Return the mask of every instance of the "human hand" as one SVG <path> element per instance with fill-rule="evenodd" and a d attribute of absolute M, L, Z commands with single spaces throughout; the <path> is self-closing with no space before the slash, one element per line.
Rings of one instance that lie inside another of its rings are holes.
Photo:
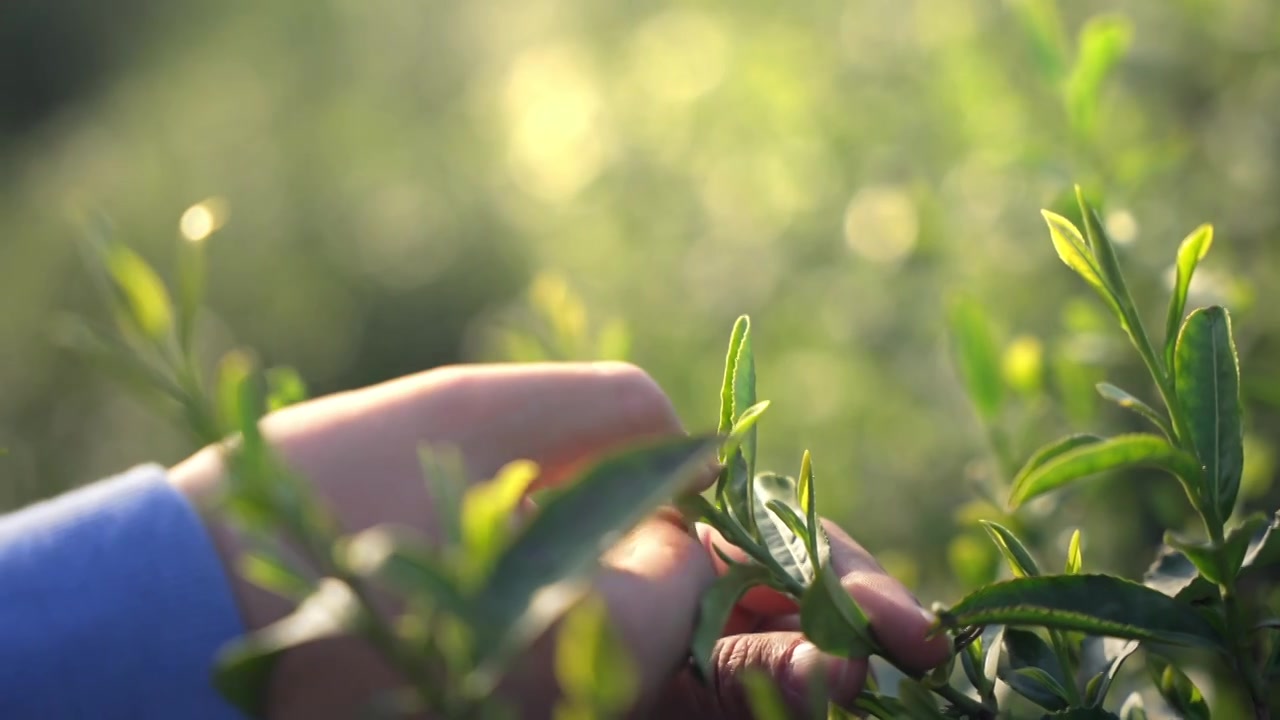
<path fill-rule="evenodd" d="M 633 366 L 619 364 L 476 366 L 446 368 L 294 406 L 264 418 L 262 430 L 291 468 L 310 481 L 349 532 L 388 523 L 408 526 L 432 538 L 436 529 L 417 455 L 419 444 L 450 445 L 459 449 L 472 480 L 488 478 L 510 460 L 527 457 L 543 469 L 534 489 L 560 484 L 593 458 L 640 439 L 683 432 L 668 399 L 649 377 Z M 743 669 L 759 666 L 785 681 L 813 661 L 795 653 L 799 634 L 785 627 L 791 607 L 755 592 L 747 598 L 738 619 L 758 617 L 754 633 L 735 632 L 725 639 L 712 692 L 695 688 L 681 670 L 700 596 L 714 579 L 716 561 L 670 508 L 647 520 L 608 553 L 596 584 L 641 671 L 642 707 L 694 713 L 713 707 L 724 716 L 736 716 L 742 700 L 736 685 Z M 271 717 L 351 717 L 370 692 L 395 685 L 395 678 L 371 649 L 352 638 L 307 645 L 285 656 L 274 673 L 268 706 Z M 888 628 L 884 644 L 928 664 L 943 657 L 922 640 L 926 622 L 902 588 L 877 570 L 863 551 L 837 531 L 832 536 L 833 555 L 878 628 Z M 533 716 L 547 716 L 556 696 L 545 641 L 525 658 L 502 689 Z M 222 480 L 218 452 L 208 448 L 170 471 L 175 485 L 204 507 Z M 237 578 L 233 586 L 251 631 L 288 613 L 288 604 Z M 243 551 L 236 537 L 216 513 L 205 512 L 213 537 L 228 564 Z M 843 693 L 860 686 L 865 664 L 843 664 Z"/>

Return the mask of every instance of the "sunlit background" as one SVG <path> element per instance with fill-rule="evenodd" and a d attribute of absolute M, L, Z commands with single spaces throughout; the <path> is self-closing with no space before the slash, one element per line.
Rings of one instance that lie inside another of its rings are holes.
<path fill-rule="evenodd" d="M 996 557 L 973 520 L 1002 516 L 972 490 L 984 477 L 1002 483 L 1035 446 L 1067 430 L 1111 432 L 1140 426 L 1096 397 L 1091 385 L 1105 376 L 1155 401 L 1134 356 L 1088 289 L 1055 258 L 1038 209 L 1066 210 L 1076 181 L 1100 198 L 1138 296 L 1158 329 L 1177 243 L 1202 221 L 1215 223 L 1218 241 L 1196 284 L 1193 303 L 1226 302 L 1234 309 L 1249 402 L 1248 503 L 1274 507 L 1272 456 L 1280 402 L 1275 288 L 1280 266 L 1280 6 L 1269 0 L 1135 0 L 1123 3 L 1034 0 L 855 0 L 611 3 L 584 0 L 115 2 L 8 0 L 0 5 L 0 440 L 0 503 L 8 509 L 143 461 L 176 462 L 193 448 L 102 370 L 57 342 L 69 316 L 105 317 L 75 244 L 85 234 L 111 232 L 170 276 L 180 242 L 205 242 L 212 276 L 200 346 L 211 361 L 233 343 L 253 348 L 269 363 L 295 365 L 317 393 L 348 389 L 456 360 L 625 357 L 647 368 L 671 394 L 689 428 L 712 427 L 727 334 L 739 313 L 753 316 L 762 397 L 775 401 L 760 427 L 764 465 L 795 473 L 803 448 L 812 449 L 823 505 L 927 600 L 946 600 L 996 572 Z M 1067 494 L 1036 538 L 1048 564 L 1058 565 L 1070 530 L 1084 528 L 1086 567 L 1140 574 L 1163 525 L 1188 517 L 1176 483 L 1152 474 L 1096 479 Z M 989 433 L 965 397 L 948 334 L 948 314 L 962 296 L 991 319 L 1006 383 L 998 430 Z"/>

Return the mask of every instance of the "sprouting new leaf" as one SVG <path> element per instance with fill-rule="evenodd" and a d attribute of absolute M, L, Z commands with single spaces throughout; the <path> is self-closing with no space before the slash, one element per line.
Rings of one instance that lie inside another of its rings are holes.
<path fill-rule="evenodd" d="M 1150 421 L 1170 439 L 1174 438 L 1174 433 L 1167 420 L 1146 403 L 1124 390 L 1106 382 L 1097 384 L 1096 388 L 1102 397 L 1120 407 L 1136 413 Z"/>
<path fill-rule="evenodd" d="M 738 349 L 733 376 L 733 425 L 737 427 L 747 410 L 757 405 L 755 360 L 752 347 L 749 318 L 747 319 Z M 749 473 L 754 477 L 756 457 L 756 432 L 753 426 L 747 426 L 742 442 L 742 450 L 747 462 Z"/>
<path fill-rule="evenodd" d="M 800 507 L 805 517 L 806 526 L 809 530 L 808 538 L 809 542 L 808 550 L 811 558 L 818 559 L 821 554 L 819 548 L 820 542 L 826 542 L 825 532 L 820 523 L 817 512 L 816 497 L 810 452 L 805 450 L 802 459 L 799 483 L 797 492 Z"/>
<path fill-rule="evenodd" d="M 734 381 L 739 353 L 744 339 L 749 329 L 749 318 L 745 315 L 738 318 L 732 330 L 726 360 L 721 393 L 721 399 L 718 432 L 723 435 L 729 433 L 733 426 L 736 418 L 735 411 L 735 390 Z M 721 462 L 725 459 L 726 455 L 720 455 Z"/>
<path fill-rule="evenodd" d="M 1159 656 L 1147 654 L 1147 663 L 1160 694 L 1178 715 L 1186 720 L 1210 720 L 1210 713 L 1208 705 L 1200 691 L 1185 673 Z"/>
<path fill-rule="evenodd" d="M 1097 212 L 1086 199 L 1083 190 L 1079 185 L 1075 189 L 1078 203 L 1084 223 L 1086 241 L 1090 247 L 1103 283 L 1108 290 L 1116 305 L 1121 311 L 1121 320 L 1126 329 L 1131 330 L 1129 315 L 1123 311 L 1131 310 L 1128 293 L 1114 246 Z"/>
<path fill-rule="evenodd" d="M 691 654 L 704 678 L 711 678 L 713 671 L 711 663 L 715 645 L 721 637 L 733 609 L 739 600 L 750 588 L 766 584 L 770 578 L 770 571 L 761 565 L 750 563 L 737 563 L 730 566 L 703 595 L 700 601 L 700 609 L 691 646 Z"/>
<path fill-rule="evenodd" d="M 1213 227 L 1206 224 L 1200 226 L 1184 239 L 1178 250 L 1175 268 L 1175 282 L 1167 319 L 1165 349 L 1166 362 L 1169 367 L 1173 366 L 1177 337 L 1183 320 L 1190 283 L 1198 264 L 1207 254 L 1213 244 Z"/>
<path fill-rule="evenodd" d="M 1104 298 L 1107 303 L 1118 312 L 1118 307 L 1114 298 L 1102 280 L 1102 276 L 1091 251 L 1080 232 L 1069 219 L 1048 210 L 1040 211 L 1048 226 L 1054 247 L 1060 260 L 1079 275 Z"/>
<path fill-rule="evenodd" d="M 1033 577 L 1040 574 L 1039 568 L 1033 557 L 1018 537 L 1009 529 L 995 522 L 983 520 L 979 522 L 990 536 L 993 542 L 1004 556 L 1015 576 L 1022 577 Z"/>
<path fill-rule="evenodd" d="M 648 443 L 610 456 L 595 465 L 540 510 L 497 559 L 486 581 L 474 595 L 476 616 L 485 620 L 485 631 L 502 638 L 526 613 L 535 611 L 534 596 L 544 587 L 577 579 L 594 569 L 601 554 L 663 503 L 670 502 L 706 469 L 721 441 L 718 436 L 693 436 Z M 537 622 L 521 623 L 528 632 L 536 631 Z"/>
<path fill-rule="evenodd" d="M 323 579 L 313 594 L 303 601 L 293 613 L 277 622 L 231 643 L 220 651 L 216 664 L 214 684 L 226 699 L 252 716 L 259 716 L 266 710 L 267 692 L 271 671 L 275 663 L 285 651 L 312 642 L 341 635 L 353 630 L 361 614 L 359 602 L 347 586 L 334 579 Z"/>
<path fill-rule="evenodd" d="M 539 471 L 537 465 L 529 461 L 515 461 L 503 467 L 493 479 L 472 486 L 462 497 L 460 521 L 461 538 L 468 562 L 468 569 L 473 580 L 480 580 L 488 571 L 491 565 L 505 548 L 514 530 L 517 510 L 532 482 L 537 478 Z"/>
<path fill-rule="evenodd" d="M 1189 426 L 1190 440 L 1204 469 L 1201 498 L 1205 511 L 1216 513 L 1216 522 L 1221 524 L 1230 516 L 1235 504 L 1243 468 L 1243 439 L 1238 362 L 1229 313 L 1221 306 L 1195 310 L 1186 320 L 1179 335 L 1175 355 L 1174 375 L 1176 394 Z"/>
<path fill-rule="evenodd" d="M 1077 528 L 1071 536 L 1068 547 L 1067 558 L 1065 569 L 1065 574 L 1071 575 L 1080 574 L 1082 570 L 1081 532 Z"/>
<path fill-rule="evenodd" d="M 771 473 L 761 473 L 755 480 L 754 498 L 757 504 L 754 510 L 754 519 L 762 543 L 779 566 L 800 586 L 806 587 L 813 582 L 816 570 L 826 558 L 811 558 L 808 550 L 810 539 L 799 515 L 795 482 L 790 478 Z M 820 554 L 825 554 L 827 549 L 825 537 L 813 539 L 818 544 Z"/>
<path fill-rule="evenodd" d="M 878 651 L 878 645 L 871 635 L 869 621 L 865 614 L 844 588 L 837 573 L 830 565 L 824 565 L 820 570 L 816 579 L 806 590 L 801 600 L 801 628 L 806 638 L 822 651 L 842 658 L 857 659 L 866 657 Z"/>
<path fill-rule="evenodd" d="M 1103 575 L 1074 575 L 1021 578 L 992 584 L 971 594 L 949 610 L 939 615 L 942 625 L 948 627 L 994 624 L 1013 626 L 1034 626 L 1121 638 L 1156 641 L 1170 644 L 1220 647 L 1221 639 L 1215 629 L 1191 607 L 1149 588 L 1121 578 Z"/>
<path fill-rule="evenodd" d="M 1104 471 L 1148 467 L 1166 470 L 1193 487 L 1201 470 L 1193 457 L 1171 446 L 1165 439 L 1145 433 L 1119 436 L 1099 442 L 1087 443 L 1059 455 L 1028 473 L 1020 474 L 1011 490 L 1009 504 L 1013 509 L 1033 498 L 1059 488 L 1075 480 Z"/>
<path fill-rule="evenodd" d="M 761 401 L 744 410 L 735 421 L 719 455 L 726 459 L 717 481 L 716 497 L 722 507 L 727 508 L 740 523 L 754 536 L 754 519 L 751 511 L 753 499 L 752 474 L 742 449 L 747 438 L 753 434 L 755 425 L 769 405 L 769 401 Z"/>
<path fill-rule="evenodd" d="M 607 605 L 595 595 L 588 595 L 582 602 L 567 613 L 557 634 L 555 656 L 556 680 L 565 697 L 573 706 L 591 711 L 590 718 L 620 717 L 634 701 L 639 690 L 638 670 L 628 648 L 619 636 L 610 618 Z"/>
<path fill-rule="evenodd" d="M 165 285 L 149 264 L 127 246 L 116 243 L 106 248 L 106 263 L 110 275 L 123 297 L 131 320 L 142 335 L 153 340 L 159 340 L 171 330 L 173 323 L 172 305 Z"/>
<path fill-rule="evenodd" d="M 1003 398 L 1003 386 L 998 348 L 988 318 L 979 305 L 971 299 L 962 297 L 952 302 L 949 315 L 951 333 L 960 374 L 971 400 L 981 417 L 990 422 L 998 414 Z"/>

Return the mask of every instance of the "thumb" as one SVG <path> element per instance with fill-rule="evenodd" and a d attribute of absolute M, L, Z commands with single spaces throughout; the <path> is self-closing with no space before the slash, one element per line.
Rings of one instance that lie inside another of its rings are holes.
<path fill-rule="evenodd" d="M 848 660 L 824 654 L 797 632 L 768 632 L 733 635 L 722 638 L 716 645 L 713 655 L 713 677 L 708 680 L 717 707 L 722 717 L 751 717 L 744 679 L 754 672 L 763 673 L 774 682 L 789 707 L 799 713 L 807 712 L 814 683 L 820 681 L 826 689 L 826 698 L 840 707 L 851 708 L 862 689 L 867 672 L 867 662 L 863 660 Z"/>

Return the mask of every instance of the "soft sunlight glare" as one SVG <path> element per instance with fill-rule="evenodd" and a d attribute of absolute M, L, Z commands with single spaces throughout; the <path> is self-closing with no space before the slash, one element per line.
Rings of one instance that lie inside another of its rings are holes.
<path fill-rule="evenodd" d="M 212 197 L 195 204 L 186 209 L 181 216 L 179 224 L 180 233 L 188 242 L 202 242 L 224 225 L 228 214 L 228 207 L 224 198 Z"/>
<path fill-rule="evenodd" d="M 900 189 L 887 186 L 871 186 L 862 189 L 852 198 L 846 209 L 844 221 L 845 239 L 850 248 L 867 260 L 884 264 L 896 263 L 906 258 L 915 248 L 918 232 L 918 219 L 914 203 L 907 193 Z"/>

